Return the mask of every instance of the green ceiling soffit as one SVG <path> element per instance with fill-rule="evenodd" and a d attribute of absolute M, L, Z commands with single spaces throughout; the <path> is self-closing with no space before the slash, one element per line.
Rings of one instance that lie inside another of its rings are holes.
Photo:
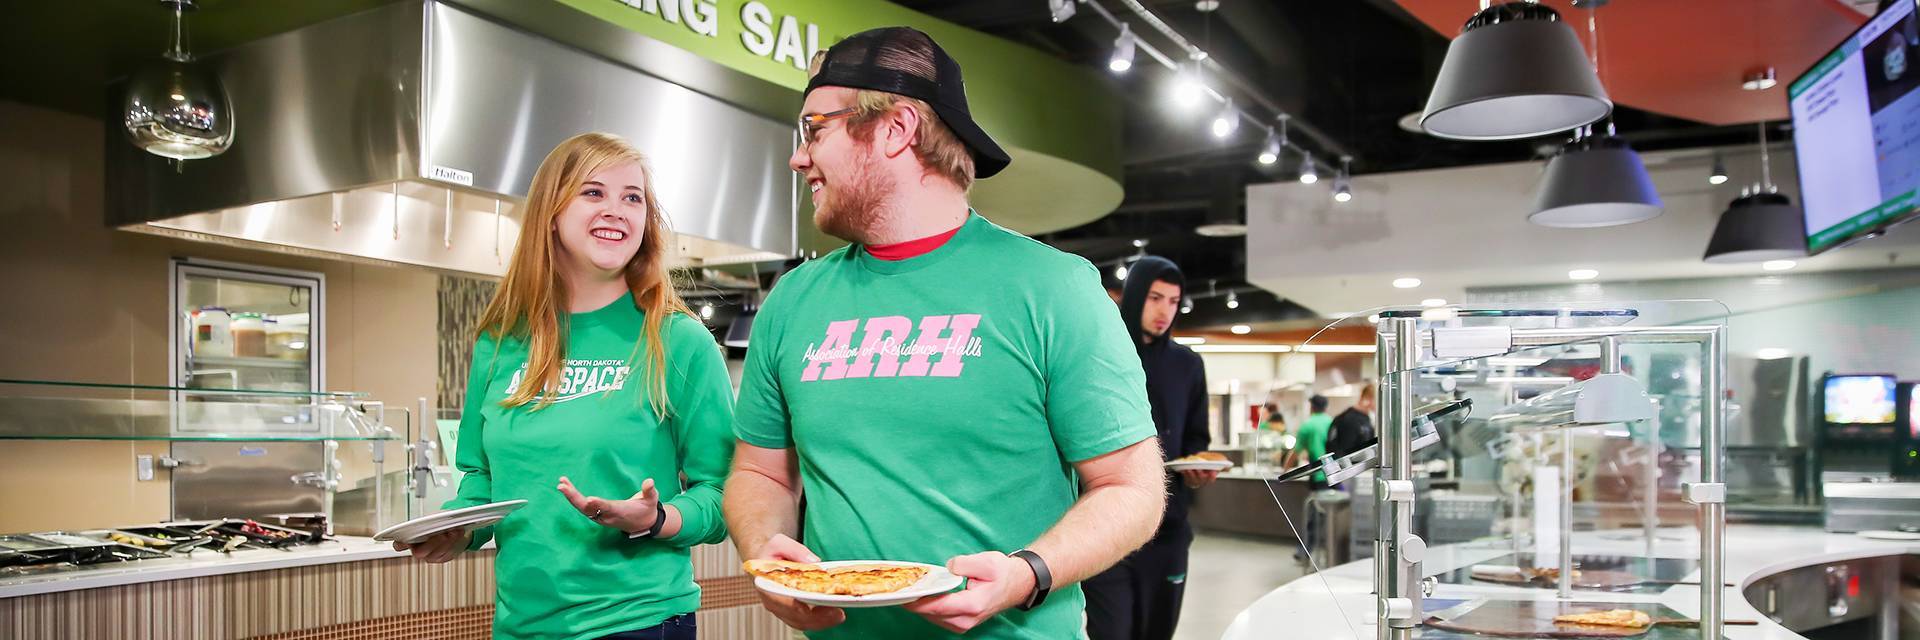
<path fill-rule="evenodd" d="M 1069 64 L 1045 53 L 879 0 L 539 0 L 565 6 L 692 53 L 716 63 L 791 91 L 794 112 L 807 79 L 804 68 L 811 45 L 822 49 L 844 37 L 870 28 L 900 25 L 915 27 L 930 35 L 963 66 L 971 111 L 980 124 L 1015 157 L 1007 172 L 977 184 L 972 195 L 975 206 L 995 221 L 1027 233 L 1042 233 L 1084 224 L 1111 212 L 1120 202 L 1120 101 L 1111 86 L 1092 69 Z"/>

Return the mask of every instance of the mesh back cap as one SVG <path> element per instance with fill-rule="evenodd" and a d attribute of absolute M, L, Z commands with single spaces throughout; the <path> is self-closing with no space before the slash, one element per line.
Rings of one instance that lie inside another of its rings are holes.
<path fill-rule="evenodd" d="M 973 119 L 968 108 L 960 66 L 925 33 L 908 27 L 887 27 L 860 32 L 837 43 L 826 51 L 818 73 L 811 78 L 803 96 L 822 85 L 880 91 L 922 100 L 931 105 L 939 118 L 967 147 L 975 163 L 975 179 L 992 177 L 1010 164 L 1011 158 Z"/>

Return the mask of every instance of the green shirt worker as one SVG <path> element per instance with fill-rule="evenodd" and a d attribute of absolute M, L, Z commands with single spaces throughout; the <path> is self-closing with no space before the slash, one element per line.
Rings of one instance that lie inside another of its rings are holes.
<path fill-rule="evenodd" d="M 1309 398 L 1310 416 L 1302 422 L 1297 433 L 1294 452 L 1285 466 L 1290 468 L 1303 464 L 1316 462 L 1327 453 L 1327 438 L 1333 419 L 1327 412 L 1329 402 L 1327 398 L 1316 394 Z M 1317 489 L 1325 486 L 1326 478 L 1323 472 L 1316 471 L 1311 478 L 1312 487 Z"/>
<path fill-rule="evenodd" d="M 967 116 L 959 66 L 921 31 L 891 27 L 855 34 L 818 57 L 802 108 L 800 143 L 789 164 L 811 187 L 816 227 L 851 244 L 783 275 L 756 316 L 734 424 L 739 443 L 725 498 L 728 523 L 743 558 L 791 560 L 893 560 L 939 564 L 968 579 L 965 589 L 895 607 L 846 609 L 815 607 L 762 592 L 765 607 L 812 638 L 1081 638 L 1085 603 L 1076 583 L 1107 568 L 1150 538 L 1165 504 L 1164 472 L 1139 360 L 1092 264 L 995 225 L 968 207 L 967 188 L 1005 167 L 1009 157 Z"/>
<path fill-rule="evenodd" d="M 1309 398 L 1310 416 L 1302 422 L 1296 435 L 1296 447 L 1286 466 L 1290 468 L 1301 464 L 1316 463 L 1327 453 L 1328 436 L 1333 421 L 1327 412 L 1329 402 L 1326 397 L 1316 394 Z M 1294 553 L 1295 560 L 1303 562 L 1307 560 L 1307 550 L 1317 546 L 1318 518 L 1317 511 L 1309 509 L 1307 515 L 1307 527 L 1301 549 Z M 1315 471 L 1309 481 L 1310 488 L 1316 490 L 1327 488 L 1325 472 Z"/>
<path fill-rule="evenodd" d="M 615 136 L 587 133 L 565 141 L 548 156 L 534 176 L 525 208 L 526 221 L 505 278 L 483 316 L 476 341 L 458 438 L 456 467 L 465 474 L 447 510 L 522 498 L 529 503 L 490 528 L 442 533 L 412 545 L 394 544 L 429 562 L 444 562 L 491 539 L 497 543 L 494 638 L 693 640 L 700 591 L 694 580 L 688 548 L 725 538 L 721 490 L 731 457 L 731 387 L 718 346 L 673 289 L 663 260 L 672 245 L 643 155 Z"/>

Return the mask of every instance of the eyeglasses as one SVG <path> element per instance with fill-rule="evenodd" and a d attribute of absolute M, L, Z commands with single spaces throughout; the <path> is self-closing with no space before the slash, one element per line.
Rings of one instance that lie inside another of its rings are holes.
<path fill-rule="evenodd" d="M 859 112 L 857 107 L 851 107 L 826 113 L 803 115 L 798 118 L 798 129 L 800 137 L 800 146 L 805 147 L 816 141 L 827 123 L 834 120 L 846 118 L 854 115 Z"/>

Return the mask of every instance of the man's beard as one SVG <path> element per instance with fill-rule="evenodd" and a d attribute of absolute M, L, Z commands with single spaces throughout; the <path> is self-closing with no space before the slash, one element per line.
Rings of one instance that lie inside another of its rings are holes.
<path fill-rule="evenodd" d="M 884 216 L 887 202 L 894 193 L 894 186 L 874 169 L 875 161 L 870 151 L 862 151 L 856 157 L 846 177 L 835 181 L 837 186 L 822 189 L 830 190 L 814 215 L 814 223 L 821 232 L 852 243 L 868 244 Z"/>

